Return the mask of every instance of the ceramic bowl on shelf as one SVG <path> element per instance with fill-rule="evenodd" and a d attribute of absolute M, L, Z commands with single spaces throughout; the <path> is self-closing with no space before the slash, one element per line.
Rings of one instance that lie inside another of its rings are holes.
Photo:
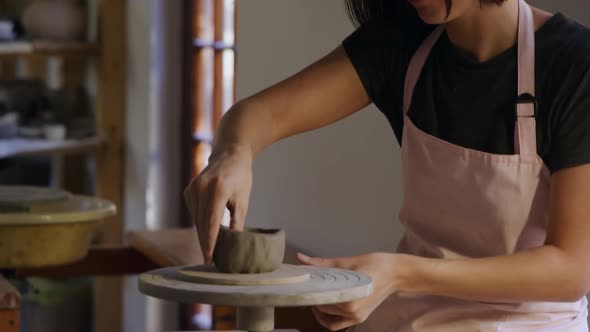
<path fill-rule="evenodd" d="M 66 129 L 65 125 L 59 124 L 47 124 L 43 126 L 43 133 L 45 138 L 49 140 L 56 141 L 60 141 L 65 139 L 66 137 Z"/>
<path fill-rule="evenodd" d="M 18 133 L 18 122 L 19 118 L 17 113 L 11 112 L 13 113 L 7 113 L 3 115 L 0 115 L 0 138 L 10 138 L 16 136 Z"/>
<path fill-rule="evenodd" d="M 16 37 L 15 29 L 15 25 L 13 21 L 8 20 L 4 19 L 0 19 L 0 41 L 11 41 L 15 39 Z"/>
<path fill-rule="evenodd" d="M 26 138 L 38 138 L 42 137 L 43 133 L 43 131 L 41 127 L 31 126 L 23 126 L 19 127 L 18 132 L 19 136 Z"/>
<path fill-rule="evenodd" d="M 266 273 L 274 271 L 280 267 L 284 259 L 286 236 L 284 230 L 276 229 L 246 228 L 242 231 L 231 230 L 223 225 L 220 229 L 215 248 L 213 258 L 216 267 L 220 272 L 227 273 Z"/>

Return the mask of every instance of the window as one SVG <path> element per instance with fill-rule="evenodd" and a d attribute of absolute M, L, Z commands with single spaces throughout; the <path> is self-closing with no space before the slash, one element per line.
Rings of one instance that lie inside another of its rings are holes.
<path fill-rule="evenodd" d="M 215 130 L 224 112 L 233 105 L 235 97 L 235 0 L 185 0 L 185 21 L 184 92 L 182 124 L 183 160 L 183 187 L 204 169 L 207 163 Z M 213 320 L 211 307 L 206 305 L 187 305 L 181 310 L 182 316 L 182 329 L 211 329 Z M 191 225 L 182 201 L 185 226 Z"/>
<path fill-rule="evenodd" d="M 185 184 L 205 167 L 209 156 L 214 132 L 224 112 L 228 110 L 234 102 L 235 94 L 235 0 L 186 0 L 188 17 L 186 21 L 187 49 L 185 53 L 185 110 L 183 118 L 184 129 L 183 140 L 187 145 L 185 149 L 184 175 Z"/>

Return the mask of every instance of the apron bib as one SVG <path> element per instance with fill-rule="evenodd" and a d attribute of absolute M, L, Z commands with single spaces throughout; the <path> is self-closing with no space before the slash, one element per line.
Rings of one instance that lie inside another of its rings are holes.
<path fill-rule="evenodd" d="M 532 9 L 523 1 L 519 1 L 518 45 L 518 83 L 515 131 L 515 155 L 500 155 L 464 148 L 425 133 L 415 126 L 408 116 L 414 90 L 423 67 L 433 47 L 445 28 L 441 25 L 424 41 L 411 60 L 406 77 L 404 96 L 404 125 L 402 148 L 404 202 L 399 216 L 406 231 L 398 247 L 398 252 L 420 256 L 445 259 L 486 257 L 510 254 L 544 245 L 548 223 L 550 172 L 537 153 L 535 118 L 535 41 Z M 585 297 L 575 303 L 558 303 L 536 302 L 510 304 L 478 302 L 431 296 L 408 298 L 391 296 L 364 323 L 350 330 L 362 332 L 587 332 L 587 301 Z"/>

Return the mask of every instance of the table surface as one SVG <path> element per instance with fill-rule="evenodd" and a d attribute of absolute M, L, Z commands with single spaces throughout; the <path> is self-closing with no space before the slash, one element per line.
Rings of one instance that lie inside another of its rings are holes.
<path fill-rule="evenodd" d="M 197 233 L 193 228 L 184 228 L 182 229 L 166 229 L 151 231 L 132 231 L 127 234 L 127 240 L 130 246 L 160 266 L 164 267 L 186 265 L 195 265 L 203 263 L 202 251 L 199 245 Z"/>
<path fill-rule="evenodd" d="M 166 229 L 151 231 L 132 231 L 127 234 L 127 241 L 133 248 L 162 267 L 193 265 L 203 264 L 203 258 L 196 231 L 191 228 L 181 228 L 179 229 Z M 298 251 L 295 246 L 287 244 L 284 262 L 288 264 L 297 264 L 296 254 Z"/>

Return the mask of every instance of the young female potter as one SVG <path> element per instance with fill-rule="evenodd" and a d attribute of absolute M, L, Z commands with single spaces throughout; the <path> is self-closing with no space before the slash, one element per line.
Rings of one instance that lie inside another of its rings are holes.
<path fill-rule="evenodd" d="M 402 147 L 404 203 L 399 216 L 406 231 L 396 253 L 376 253 L 336 259 L 299 257 L 304 264 L 339 267 L 365 272 L 373 278 L 375 289 L 370 297 L 355 302 L 314 308 L 317 320 L 333 331 L 350 327 L 357 331 L 452 332 L 498 331 L 573 332 L 588 331 L 585 293 L 590 289 L 590 114 L 590 31 L 562 14 L 551 14 L 519 0 L 348 0 L 348 7 L 359 28 L 329 55 L 294 76 L 235 105 L 223 119 L 215 140 L 209 165 L 184 191 L 208 261 L 211 257 L 224 207 L 231 209 L 233 228 L 242 229 L 252 183 L 252 161 L 258 152 L 279 139 L 333 123 L 373 103 L 386 115 Z"/>

